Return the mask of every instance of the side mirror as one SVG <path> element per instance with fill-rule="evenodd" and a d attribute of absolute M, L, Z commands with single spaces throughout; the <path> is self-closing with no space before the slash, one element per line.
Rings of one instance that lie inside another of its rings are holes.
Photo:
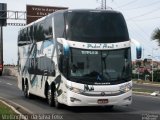
<path fill-rule="evenodd" d="M 136 47 L 136 58 L 139 59 L 141 58 L 142 52 L 142 48 L 140 47 Z"/>
<path fill-rule="evenodd" d="M 136 47 L 136 58 L 139 59 L 141 58 L 142 53 L 142 49 L 141 45 L 137 40 L 131 39 L 131 41 Z"/>

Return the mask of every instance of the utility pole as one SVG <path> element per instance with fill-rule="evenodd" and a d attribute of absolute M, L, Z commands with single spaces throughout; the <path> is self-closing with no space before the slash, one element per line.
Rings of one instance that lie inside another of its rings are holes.
<path fill-rule="evenodd" d="M 100 8 L 104 10 L 108 9 L 106 8 L 110 8 L 111 7 L 107 7 L 106 3 L 107 5 L 106 0 L 101 0 L 101 4 Z M 98 1 L 100 0 L 96 0 Z M 113 0 L 112 1 L 113 3 Z"/>
<path fill-rule="evenodd" d="M 101 9 L 106 9 L 106 0 L 101 0 Z"/>
<path fill-rule="evenodd" d="M 0 77 L 2 75 L 3 67 L 3 27 L 0 23 Z"/>
<path fill-rule="evenodd" d="M 7 8 L 7 4 L 3 3 L 0 3 L 0 77 L 2 75 L 3 69 L 3 26 L 6 26 L 6 19 L 7 13 L 6 15 Z"/>

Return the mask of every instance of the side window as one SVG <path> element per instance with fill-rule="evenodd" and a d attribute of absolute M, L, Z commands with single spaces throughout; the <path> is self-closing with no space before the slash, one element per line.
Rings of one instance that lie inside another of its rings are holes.
<path fill-rule="evenodd" d="M 54 20 L 55 34 L 56 38 L 61 38 L 65 36 L 65 29 L 64 16 L 62 13 L 58 13 L 54 15 Z"/>
<path fill-rule="evenodd" d="M 44 25 L 44 29 L 45 39 L 52 39 L 53 38 L 52 27 L 52 19 L 53 18 L 50 17 L 46 18 Z"/>
<path fill-rule="evenodd" d="M 61 54 L 59 57 L 59 69 L 62 74 L 66 77 L 68 76 L 68 67 L 69 67 L 67 63 L 68 63 L 68 58 Z"/>
<path fill-rule="evenodd" d="M 23 45 L 22 42 L 22 31 L 23 30 L 19 31 L 18 38 L 18 46 L 22 46 Z"/>
<path fill-rule="evenodd" d="M 34 38 L 36 41 L 37 42 L 45 40 L 44 27 L 45 23 L 44 25 L 44 21 L 37 23 L 34 25 Z"/>
<path fill-rule="evenodd" d="M 18 41 L 18 46 L 26 45 L 27 41 L 27 33 L 26 29 L 24 29 L 19 32 Z"/>
<path fill-rule="evenodd" d="M 33 42 L 34 36 L 34 25 L 32 25 L 30 26 L 26 28 L 25 28 L 19 32 L 18 39 L 18 46 L 20 46 L 30 44 Z"/>
<path fill-rule="evenodd" d="M 28 38 L 28 43 L 32 43 L 34 38 L 34 25 L 33 25 L 29 27 L 28 28 L 27 32 L 28 30 L 27 34 Z"/>

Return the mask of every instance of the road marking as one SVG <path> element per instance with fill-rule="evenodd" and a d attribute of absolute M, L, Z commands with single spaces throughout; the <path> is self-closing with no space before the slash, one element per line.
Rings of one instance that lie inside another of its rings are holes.
<path fill-rule="evenodd" d="M 7 83 L 5 84 L 12 85 L 11 83 Z"/>

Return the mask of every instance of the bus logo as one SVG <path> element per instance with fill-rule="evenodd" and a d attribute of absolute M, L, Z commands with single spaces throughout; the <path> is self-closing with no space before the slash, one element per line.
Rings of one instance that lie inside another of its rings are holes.
<path fill-rule="evenodd" d="M 105 96 L 105 92 L 101 92 L 101 95 L 104 96 Z"/>
<path fill-rule="evenodd" d="M 102 80 L 100 76 L 98 74 L 97 79 L 97 80 L 101 81 Z"/>
<path fill-rule="evenodd" d="M 94 91 L 94 87 L 93 86 L 85 85 L 84 86 L 84 91 Z"/>

